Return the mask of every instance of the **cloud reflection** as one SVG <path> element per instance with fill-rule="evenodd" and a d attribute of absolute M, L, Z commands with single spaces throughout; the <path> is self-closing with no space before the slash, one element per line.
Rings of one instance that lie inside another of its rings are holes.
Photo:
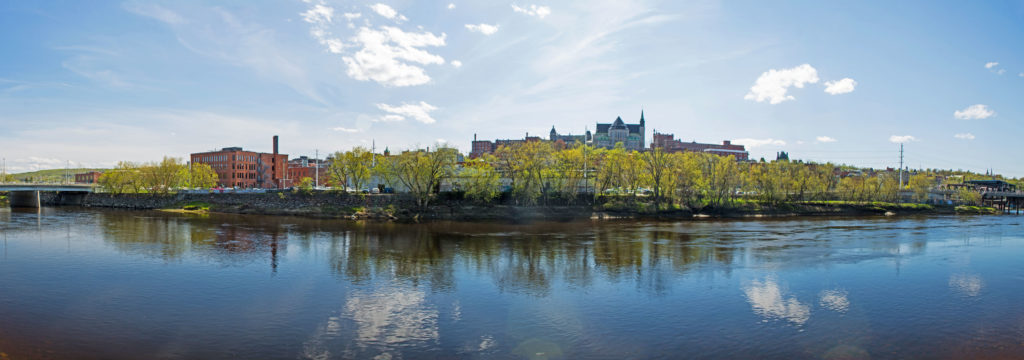
<path fill-rule="evenodd" d="M 980 295 L 981 291 L 984 287 L 984 283 L 982 279 L 979 275 L 967 274 L 955 274 L 950 277 L 949 282 L 950 288 L 957 292 L 967 296 L 974 297 Z"/>
<path fill-rule="evenodd" d="M 744 289 L 745 294 L 755 313 L 767 319 L 780 319 L 788 321 L 796 325 L 802 325 L 810 318 L 810 307 L 799 302 L 794 296 L 784 299 L 783 293 L 776 281 L 773 279 L 766 279 L 764 282 L 754 281 Z"/>
<path fill-rule="evenodd" d="M 819 296 L 820 298 L 819 302 L 822 307 L 841 313 L 848 311 L 850 303 L 848 299 L 846 291 L 836 290 L 826 290 L 821 292 Z"/>

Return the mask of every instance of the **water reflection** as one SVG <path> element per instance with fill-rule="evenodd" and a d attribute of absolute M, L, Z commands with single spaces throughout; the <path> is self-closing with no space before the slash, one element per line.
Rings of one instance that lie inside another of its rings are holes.
<path fill-rule="evenodd" d="M 846 291 L 836 290 L 825 290 L 820 293 L 819 298 L 819 302 L 821 306 L 827 309 L 841 313 L 846 313 L 849 309 L 850 303 L 848 299 Z"/>
<path fill-rule="evenodd" d="M 966 296 L 973 297 L 979 296 L 984 286 L 984 282 L 980 276 L 975 274 L 955 274 L 949 277 L 949 287 L 956 292 Z"/>
<path fill-rule="evenodd" d="M 769 278 L 762 281 L 754 281 L 744 288 L 744 293 L 748 301 L 756 314 L 768 320 L 776 319 L 788 321 L 796 325 L 803 325 L 810 317 L 810 306 L 800 302 L 795 296 L 786 294 L 780 287 L 775 279 Z"/>
<path fill-rule="evenodd" d="M 196 216 L 163 213 L 43 209 L 43 213 L 0 212 L 5 254 L 0 271 L 0 323 L 16 325 L 0 328 L 0 348 L 14 327 L 72 349 L 60 354 L 75 354 L 83 345 L 107 340 L 88 337 L 91 332 L 135 341 L 145 348 L 173 348 L 171 357 L 200 358 L 556 358 L 674 358 L 702 354 L 723 358 L 837 356 L 883 355 L 903 358 L 927 353 L 909 351 L 906 344 L 942 345 L 942 338 L 976 333 L 979 328 L 1007 329 L 993 336 L 998 344 L 1018 342 L 1023 316 L 1007 299 L 1020 298 L 1020 289 L 1005 284 L 1020 280 L 1023 265 L 1008 255 L 1023 247 L 1019 224 L 989 217 L 989 226 L 977 226 L 960 218 L 902 219 L 842 219 L 681 222 L 612 221 L 520 224 L 462 223 L 394 224 L 296 218 L 222 215 Z M 997 294 L 969 308 L 950 298 L 980 298 L 984 293 Z M 50 335 L 54 322 L 85 331 Z M 146 358 L 153 354 L 141 350 L 127 357 Z M 139 332 L 158 334 L 141 340 Z"/>

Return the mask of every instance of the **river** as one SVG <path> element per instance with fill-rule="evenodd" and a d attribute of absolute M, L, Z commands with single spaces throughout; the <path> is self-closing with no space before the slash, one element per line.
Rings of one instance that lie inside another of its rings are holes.
<path fill-rule="evenodd" d="M 761 358 L 795 359 L 1024 357 L 1024 218 L 1016 216 L 962 216 L 663 221 L 585 221 L 520 224 L 442 222 L 405 224 L 217 214 L 201 215 L 46 207 L 40 210 L 0 209 L 0 358 L 152 359 L 169 358 L 317 359 L 524 358 L 534 359 Z"/>

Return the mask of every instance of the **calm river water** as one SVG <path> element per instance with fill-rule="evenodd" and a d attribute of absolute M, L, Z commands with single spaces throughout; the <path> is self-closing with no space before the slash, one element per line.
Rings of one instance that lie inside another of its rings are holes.
<path fill-rule="evenodd" d="M 0 359 L 45 358 L 240 358 L 244 359 L 333 358 L 387 359 L 454 358 L 624 359 L 635 358 L 1024 358 L 1024 216 L 817 218 L 746 221 L 616 221 L 516 224 L 462 223 L 393 224 L 295 218 L 47 208 L 40 212 L 0 209 Z"/>

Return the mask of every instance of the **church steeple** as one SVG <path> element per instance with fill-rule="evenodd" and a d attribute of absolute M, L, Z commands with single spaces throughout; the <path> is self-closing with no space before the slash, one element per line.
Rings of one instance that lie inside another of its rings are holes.
<path fill-rule="evenodd" d="M 642 108 L 641 115 L 641 116 L 639 124 L 642 128 L 643 126 L 644 128 L 645 124 L 644 112 Z"/>

